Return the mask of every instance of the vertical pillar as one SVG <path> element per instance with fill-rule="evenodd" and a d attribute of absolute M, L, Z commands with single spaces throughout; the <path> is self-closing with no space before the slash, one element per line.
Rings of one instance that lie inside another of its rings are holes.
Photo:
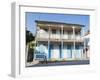
<path fill-rule="evenodd" d="M 51 30 L 49 25 L 49 32 L 48 30 L 49 35 L 48 42 L 48 55 L 49 53 L 48 58 L 50 59 L 51 58 L 50 47 L 50 38 Z"/>
<path fill-rule="evenodd" d="M 61 49 L 60 58 L 62 58 L 63 52 L 63 26 L 61 26 Z"/>
<path fill-rule="evenodd" d="M 86 59 L 86 43 L 84 38 L 84 59 Z"/>
<path fill-rule="evenodd" d="M 33 60 L 37 59 L 36 58 L 36 48 L 38 45 L 37 37 L 41 37 L 39 36 L 37 36 L 41 33 L 38 34 L 38 32 L 40 29 L 37 23 L 36 28 L 36 32 L 34 44 L 36 44 L 34 46 L 34 50 L 33 57 L 34 55 Z"/>
<path fill-rule="evenodd" d="M 49 32 L 48 30 L 49 35 L 49 39 L 50 41 L 51 29 L 49 25 L 49 27 Z"/>
<path fill-rule="evenodd" d="M 83 35 L 84 39 L 83 37 L 84 43 L 84 49 L 83 47 L 84 51 L 83 55 L 84 53 L 84 59 L 86 59 L 86 54 L 87 56 L 86 51 L 86 47 L 85 36 L 85 31 L 83 27 Z"/>
<path fill-rule="evenodd" d="M 36 53 L 37 41 L 35 39 L 35 41 L 34 45 L 35 43 L 34 50 L 33 56 L 34 56 L 33 60 L 37 59 L 36 58 L 35 53 L 36 55 Z"/>
<path fill-rule="evenodd" d="M 82 52 L 82 59 L 84 59 L 84 37 L 83 39 L 84 35 L 84 28 L 82 28 L 81 33 L 81 37 L 83 41 Z"/>
<path fill-rule="evenodd" d="M 62 42 L 61 46 L 62 44 L 61 51 L 61 58 L 64 58 L 62 57 L 63 53 L 63 40 Z"/>
<path fill-rule="evenodd" d="M 52 58 L 51 57 L 50 48 L 50 41 L 48 41 L 48 59 Z"/>
<path fill-rule="evenodd" d="M 81 54 L 81 59 L 83 59 L 83 45 L 82 47 L 83 43 L 81 43 L 81 52 L 80 50 Z M 83 34 L 82 36 L 83 28 L 81 28 L 80 34 L 80 38 L 78 39 L 82 40 Z"/>
<path fill-rule="evenodd" d="M 74 26 L 72 27 L 73 31 L 73 47 L 72 58 L 75 59 L 76 57 L 75 46 L 75 27 Z"/>

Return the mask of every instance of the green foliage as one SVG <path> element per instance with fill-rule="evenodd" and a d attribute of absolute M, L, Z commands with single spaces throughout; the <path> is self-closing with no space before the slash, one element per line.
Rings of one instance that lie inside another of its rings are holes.
<path fill-rule="evenodd" d="M 26 44 L 34 40 L 35 40 L 35 36 L 33 36 L 33 34 L 29 31 L 26 29 Z"/>
<path fill-rule="evenodd" d="M 29 29 L 28 31 L 26 27 L 26 45 L 28 46 L 28 50 L 27 55 L 28 53 L 27 58 L 27 62 L 32 62 L 33 60 L 34 54 L 33 56 L 35 44 L 35 35 L 34 37 L 31 31 L 30 33 Z"/>

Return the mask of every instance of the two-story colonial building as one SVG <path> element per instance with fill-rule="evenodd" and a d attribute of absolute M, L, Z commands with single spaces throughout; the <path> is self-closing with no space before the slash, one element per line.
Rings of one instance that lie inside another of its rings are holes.
<path fill-rule="evenodd" d="M 80 59 L 78 60 L 86 59 L 86 55 L 85 50 L 84 52 L 85 46 L 84 39 L 82 39 L 83 33 L 83 28 L 86 26 L 78 24 L 67 23 L 57 22 L 41 21 L 36 20 L 36 25 L 37 29 L 36 34 L 36 39 L 37 47 L 41 46 L 41 45 L 45 46 L 45 51 L 47 58 L 47 60 L 51 60 L 53 59 L 57 60 L 62 59 L 69 60 L 73 60 Z"/>

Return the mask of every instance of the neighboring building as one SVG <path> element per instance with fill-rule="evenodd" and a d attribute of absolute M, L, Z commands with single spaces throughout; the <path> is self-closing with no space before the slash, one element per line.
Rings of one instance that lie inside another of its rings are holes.
<path fill-rule="evenodd" d="M 84 43 L 86 51 L 86 56 L 89 60 L 90 56 L 90 31 L 87 31 L 83 37 L 82 38 L 84 39 Z"/>
<path fill-rule="evenodd" d="M 53 59 L 57 60 L 61 59 L 70 60 L 76 60 L 76 59 L 78 60 L 87 59 L 87 58 L 83 56 L 87 54 L 84 51 L 85 46 L 84 43 L 84 39 L 82 39 L 82 34 L 84 26 L 85 25 L 75 24 L 65 23 L 57 22 L 41 21 L 36 21 L 37 30 L 36 37 L 37 47 L 41 46 L 41 45 L 45 46 L 45 50 L 44 50 L 47 57 L 47 60 L 51 60 Z"/>

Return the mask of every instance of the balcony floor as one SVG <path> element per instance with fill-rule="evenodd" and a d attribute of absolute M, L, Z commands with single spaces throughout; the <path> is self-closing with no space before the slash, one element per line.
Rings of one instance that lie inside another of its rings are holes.
<path fill-rule="evenodd" d="M 61 39 L 63 40 L 59 39 L 52 39 L 42 38 L 38 38 L 35 40 L 40 41 L 45 41 L 58 42 L 62 42 L 60 41 L 67 42 L 74 42 L 74 40 L 70 39 Z M 83 42 L 83 40 L 82 40 L 78 39 L 80 40 L 75 40 L 75 42 Z"/>

